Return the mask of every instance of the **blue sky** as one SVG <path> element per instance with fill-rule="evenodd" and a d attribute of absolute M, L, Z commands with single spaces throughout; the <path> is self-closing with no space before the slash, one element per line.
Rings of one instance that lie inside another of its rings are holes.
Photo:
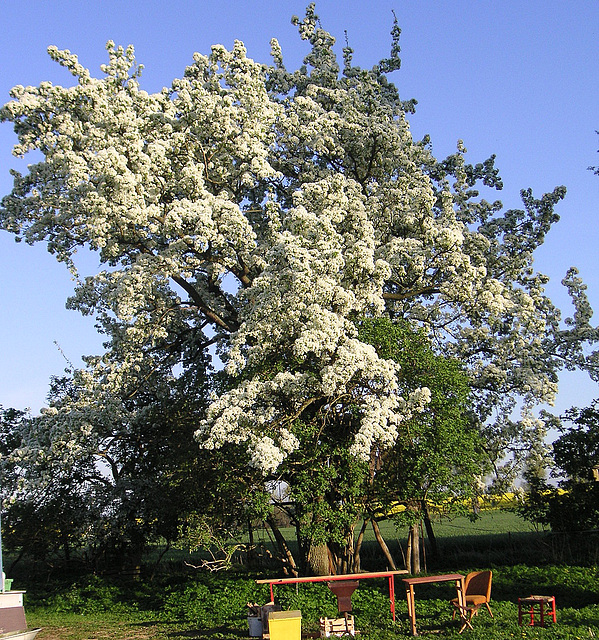
<path fill-rule="evenodd" d="M 589 287 L 589 299 L 599 310 L 599 263 L 597 259 L 599 199 L 599 177 L 586 169 L 599 162 L 599 54 L 599 3 L 594 0 L 344 0 L 321 0 L 316 6 L 323 26 L 335 35 L 341 48 L 346 30 L 356 63 L 368 67 L 389 53 L 393 10 L 401 26 L 402 69 L 392 77 L 404 99 L 417 98 L 419 107 L 410 121 L 415 139 L 430 133 L 437 157 L 454 152 L 457 140 L 462 138 L 474 163 L 494 153 L 505 185 L 500 197 L 508 208 L 520 206 L 519 189 L 531 187 L 537 196 L 562 184 L 568 188 L 567 199 L 557 207 L 561 218 L 537 256 L 536 268 L 552 278 L 547 291 L 567 316 L 572 313 L 560 282 L 569 266 L 576 265 Z M 6 103 L 10 88 L 16 84 L 33 85 L 48 79 L 57 84 L 70 84 L 71 77 L 49 59 L 45 50 L 50 44 L 73 51 L 95 76 L 106 57 L 104 46 L 109 38 L 122 45 L 133 44 L 139 61 L 144 64 L 143 89 L 156 92 L 181 75 L 195 50 L 206 54 L 215 42 L 230 48 L 235 38 L 243 41 L 253 59 L 269 63 L 270 37 L 278 37 L 289 69 L 298 66 L 307 51 L 290 22 L 293 14 L 302 16 L 307 3 L 296 1 L 116 0 L 2 0 L 0 7 L 0 100 Z M 17 245 L 9 234 L 0 231 L 0 404 L 38 412 L 45 402 L 50 376 L 61 374 L 68 361 L 80 366 L 80 355 L 98 353 L 102 343 L 90 320 L 64 308 L 73 285 L 68 272 L 42 246 Z M 596 385 L 581 374 L 564 374 L 556 410 L 586 404 L 598 394 Z M 10 152 L 15 139 L 10 124 L 0 124 L 0 195 L 11 191 L 10 167 L 20 167 Z M 82 271 L 91 272 L 97 265 L 85 258 Z"/>

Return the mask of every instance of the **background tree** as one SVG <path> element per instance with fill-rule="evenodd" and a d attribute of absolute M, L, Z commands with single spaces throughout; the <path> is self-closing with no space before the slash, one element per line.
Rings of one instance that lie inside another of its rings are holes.
<path fill-rule="evenodd" d="M 553 476 L 560 479 L 557 487 L 548 483 L 538 468 L 528 469 L 525 474 L 526 489 L 519 512 L 524 517 L 537 524 L 546 525 L 557 531 L 575 531 L 596 529 L 599 516 L 599 485 L 595 480 L 593 470 L 599 462 L 599 400 L 595 399 L 590 406 L 582 409 L 571 407 L 562 417 L 547 415 L 548 421 L 562 434 L 553 442 L 550 463 L 553 468 Z M 564 282 L 577 301 L 575 317 L 566 319 L 567 329 L 560 332 L 559 340 L 565 349 L 569 338 L 580 338 L 582 334 L 593 332 L 589 322 L 593 312 L 586 297 L 586 288 L 578 277 L 575 269 L 571 269 Z M 574 361 L 568 360 L 569 369 L 576 364 L 587 371 L 593 379 L 597 380 L 597 352 L 586 353 L 579 351 Z M 589 167 L 594 173 L 599 175 L 599 167 Z M 544 459 L 540 459 L 540 467 L 548 466 Z M 574 425 L 566 428 L 563 423 Z"/>
<path fill-rule="evenodd" d="M 553 531 L 573 532 L 595 530 L 599 522 L 599 483 L 594 480 L 593 469 L 599 459 L 599 400 L 595 400 L 590 406 L 582 409 L 570 408 L 556 423 L 562 434 L 552 444 L 554 469 L 553 476 L 560 479 L 557 486 L 551 484 L 540 478 L 529 478 L 528 487 L 519 511 L 524 517 L 536 523 L 550 526 Z M 571 423 L 571 427 L 565 427 L 563 423 Z"/>
<path fill-rule="evenodd" d="M 13 409 L 0 409 L 1 438 L 1 462 L 0 471 L 2 478 L 1 494 L 2 504 L 3 547 L 18 552 L 13 564 L 26 554 L 37 560 L 52 561 L 61 556 L 68 561 L 72 551 L 79 550 L 85 545 L 88 528 L 94 516 L 94 502 L 80 484 L 81 478 L 76 476 L 70 478 L 48 472 L 43 483 L 30 482 L 32 469 L 27 465 L 24 447 L 27 435 L 35 430 L 36 419 L 24 412 Z M 37 478 L 49 471 L 47 461 L 40 460 Z"/>
<path fill-rule="evenodd" d="M 84 550 L 86 559 L 96 566 L 118 569 L 138 566 L 147 543 L 161 541 L 171 544 L 178 538 L 180 524 L 201 500 L 199 481 L 209 464 L 199 456 L 193 438 L 197 414 L 205 405 L 205 387 L 200 386 L 194 371 L 194 386 L 187 388 L 185 373 L 176 380 L 160 378 L 164 372 L 152 370 L 154 364 L 139 371 L 145 385 L 129 380 L 133 386 L 103 397 L 101 406 L 87 406 L 84 389 L 77 385 L 74 376 L 53 379 L 48 408 L 41 416 L 21 421 L 11 433 L 17 445 L 6 455 L 3 476 L 12 479 L 4 494 L 8 500 L 7 523 L 11 532 L 7 539 L 8 544 L 45 559 L 60 549 L 68 562 L 72 550 Z"/>

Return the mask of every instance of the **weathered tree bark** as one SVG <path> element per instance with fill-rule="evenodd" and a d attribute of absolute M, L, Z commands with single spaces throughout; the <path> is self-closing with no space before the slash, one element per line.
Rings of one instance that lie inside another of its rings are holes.
<path fill-rule="evenodd" d="M 385 556 L 387 560 L 389 566 L 391 570 L 396 570 L 396 565 L 388 547 L 381 533 L 379 528 L 378 523 L 374 517 L 371 521 L 375 537 Z"/>
<path fill-rule="evenodd" d="M 285 567 L 293 577 L 299 577 L 299 572 L 294 557 L 284 537 L 281 533 L 276 524 L 272 515 L 267 518 L 267 523 L 270 527 L 275 538 L 282 559 Z"/>
<path fill-rule="evenodd" d="M 316 576 L 321 576 L 330 575 L 331 571 L 328 544 L 319 544 L 317 545 L 312 545 L 309 550 L 308 561 L 309 568 L 312 574 Z"/>

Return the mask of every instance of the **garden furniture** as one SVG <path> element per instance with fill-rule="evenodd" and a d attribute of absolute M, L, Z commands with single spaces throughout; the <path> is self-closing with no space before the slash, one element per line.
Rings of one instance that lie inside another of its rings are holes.
<path fill-rule="evenodd" d="M 466 577 L 464 594 L 465 598 L 465 609 L 461 612 L 471 621 L 473 616 L 478 614 L 479 608 L 484 604 L 492 617 L 494 617 L 489 604 L 491 592 L 492 576 L 492 571 L 487 570 L 485 571 L 470 572 Z M 451 602 L 457 609 L 461 606 L 458 598 L 454 598 Z"/>
<path fill-rule="evenodd" d="M 539 606 L 540 614 L 540 626 L 545 627 L 545 616 L 548 615 L 555 624 L 556 620 L 556 607 L 555 596 L 535 595 L 524 598 L 518 598 L 518 624 L 522 626 L 523 608 L 528 608 L 528 612 L 530 616 L 529 626 L 534 626 L 535 624 L 534 616 L 535 606 Z M 549 605 L 551 607 L 546 610 L 545 607 Z"/>
<path fill-rule="evenodd" d="M 390 603 L 390 608 L 394 622 L 395 620 L 395 585 L 394 581 L 395 575 L 404 574 L 409 573 L 405 570 L 390 571 L 350 574 L 340 574 L 324 576 L 316 576 L 285 578 L 263 579 L 256 580 L 256 584 L 269 584 L 271 601 L 274 601 L 273 585 L 306 583 L 315 582 L 326 582 L 330 590 L 335 592 L 335 587 L 330 587 L 333 583 L 339 581 L 350 582 L 374 578 L 388 578 Z M 347 602 L 344 597 L 340 600 L 338 596 L 338 606 L 347 606 Z M 350 589 L 352 585 L 345 585 L 345 589 Z M 349 604 L 351 611 L 351 600 Z"/>
<path fill-rule="evenodd" d="M 444 574 L 440 575 L 436 575 L 402 579 L 406 587 L 406 595 L 412 635 L 417 636 L 416 625 L 415 602 L 414 585 L 455 581 L 457 592 L 458 609 L 462 625 L 460 630 L 460 634 L 466 627 L 472 628 L 469 618 L 466 614 L 467 610 L 465 598 L 464 577 L 462 574 Z"/>

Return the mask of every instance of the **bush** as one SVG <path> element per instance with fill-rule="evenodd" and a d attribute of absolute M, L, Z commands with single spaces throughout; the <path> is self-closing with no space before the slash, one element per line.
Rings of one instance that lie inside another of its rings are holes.
<path fill-rule="evenodd" d="M 263 605 L 264 590 L 250 578 L 236 577 L 228 574 L 199 574 L 191 579 L 187 584 L 167 588 L 160 616 L 164 619 L 189 622 L 195 624 L 199 627 L 210 627 L 221 626 L 226 623 L 247 624 L 247 602 L 258 602 Z"/>
<path fill-rule="evenodd" d="M 88 615 L 110 612 L 130 611 L 137 608 L 136 603 L 132 602 L 125 595 L 121 587 L 102 578 L 93 575 L 81 581 L 75 582 L 63 590 L 50 597 L 46 601 L 48 608 L 58 613 L 74 613 Z"/>

